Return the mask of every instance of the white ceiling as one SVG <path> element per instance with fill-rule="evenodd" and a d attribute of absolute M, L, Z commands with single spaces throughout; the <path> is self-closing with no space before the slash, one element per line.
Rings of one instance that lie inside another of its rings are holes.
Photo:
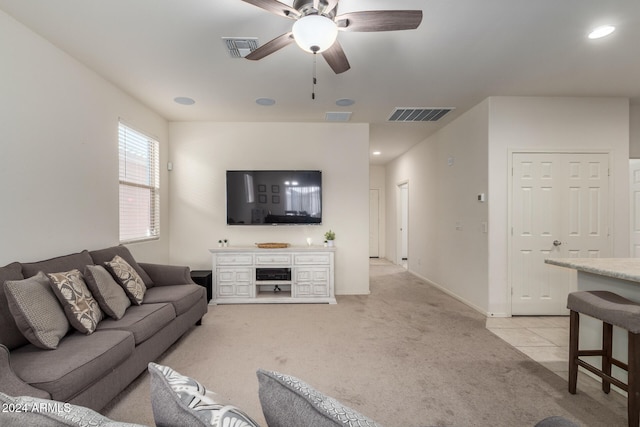
<path fill-rule="evenodd" d="M 233 58 L 227 53 L 222 37 L 258 37 L 260 45 L 291 29 L 292 22 L 239 0 L 0 0 L 0 8 L 171 121 L 237 121 L 324 122 L 326 112 L 352 111 L 351 122 L 370 123 L 371 151 L 380 150 L 384 154 L 371 158 L 371 164 L 383 164 L 402 153 L 488 96 L 615 96 L 631 98 L 632 103 L 640 104 L 640 0 L 340 0 L 338 14 L 359 10 L 420 9 L 425 16 L 418 30 L 380 33 L 341 32 L 338 37 L 351 64 L 351 70 L 336 76 L 318 56 L 316 98 L 311 100 L 313 57 L 293 44 L 259 61 Z M 454 111 L 436 123 L 387 123 L 387 119 L 395 107 L 455 107 Z M 615 24 L 617 31 L 606 39 L 589 40 L 586 36 L 590 29 L 601 24 Z M 275 98 L 277 104 L 267 107 L 256 105 L 255 100 L 261 97 Z M 191 97 L 197 102 L 190 106 L 179 105 L 172 100 L 180 96 Z M 357 103 L 347 108 L 334 104 L 340 98 L 353 98 Z"/>

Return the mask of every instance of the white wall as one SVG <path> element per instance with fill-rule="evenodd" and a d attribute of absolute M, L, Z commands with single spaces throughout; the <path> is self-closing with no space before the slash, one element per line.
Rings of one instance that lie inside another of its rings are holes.
<path fill-rule="evenodd" d="M 324 232 L 330 229 L 336 232 L 336 294 L 369 294 L 368 258 L 369 206 L 368 124 L 249 123 L 181 122 L 170 124 L 171 158 L 174 168 L 170 175 L 171 219 L 171 261 L 177 264 L 186 263 L 195 269 L 211 269 L 211 259 L 209 249 L 217 246 L 218 239 L 229 239 L 230 245 L 253 245 L 258 242 L 285 242 L 295 245 L 306 245 L 306 238 L 310 236 L 315 244 L 322 244 Z M 323 224 L 319 226 L 226 226 L 226 201 L 225 172 L 234 169 L 318 169 L 323 171 Z"/>
<path fill-rule="evenodd" d="M 13 261 L 33 261 L 87 249 L 93 249 L 118 244 L 118 122 L 119 116 L 133 125 L 156 136 L 161 144 L 161 156 L 166 156 L 168 127 L 165 120 L 0 10 L 0 54 L 2 61 L 0 68 L 0 179 L 0 266 Z M 132 249 L 141 259 L 168 260 L 168 215 L 166 174 L 163 174 L 163 238 L 153 244 L 137 245 Z"/>
<path fill-rule="evenodd" d="M 379 209 L 378 213 L 379 225 L 379 252 L 378 254 L 379 258 L 386 258 L 386 229 L 385 225 L 386 221 L 386 190 L 385 179 L 386 170 L 384 166 L 376 165 L 370 165 L 370 189 L 374 190 L 378 190 L 379 198 Z"/>
<path fill-rule="evenodd" d="M 612 208 L 614 250 L 613 257 L 627 257 L 629 249 L 629 198 L 628 175 L 629 143 L 629 101 L 624 98 L 503 97 L 502 97 L 491 97 L 489 101 L 490 115 L 489 192 L 490 220 L 489 313 L 497 316 L 510 315 L 508 276 L 508 228 L 509 219 L 508 200 L 508 150 L 528 149 L 555 151 L 560 150 L 603 150 L 611 152 L 611 177 L 615 202 Z"/>
<path fill-rule="evenodd" d="M 398 183 L 409 182 L 409 271 L 429 281 L 481 311 L 487 310 L 488 268 L 487 236 L 481 225 L 487 221 L 487 204 L 477 202 L 477 195 L 487 190 L 488 102 L 483 102 L 464 114 L 452 123 L 387 165 L 387 258 L 394 260 L 397 248 L 398 194 Z"/>

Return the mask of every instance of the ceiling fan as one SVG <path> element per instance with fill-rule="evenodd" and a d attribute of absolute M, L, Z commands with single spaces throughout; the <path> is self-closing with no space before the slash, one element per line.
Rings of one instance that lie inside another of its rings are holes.
<path fill-rule="evenodd" d="M 336 74 L 342 73 L 350 69 L 350 64 L 340 44 L 336 39 L 339 31 L 370 32 L 403 30 L 416 29 L 422 21 L 422 10 L 390 10 L 354 12 L 337 15 L 338 0 L 294 0 L 292 7 L 276 0 L 241 0 L 277 15 L 294 20 L 292 30 L 270 41 L 244 57 L 251 60 L 259 60 L 287 46 L 295 41 L 303 50 L 314 53 L 321 53 L 325 60 Z"/>

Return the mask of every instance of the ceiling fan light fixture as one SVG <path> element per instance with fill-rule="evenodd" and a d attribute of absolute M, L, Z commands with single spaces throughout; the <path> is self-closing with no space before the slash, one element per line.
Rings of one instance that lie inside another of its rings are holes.
<path fill-rule="evenodd" d="M 307 15 L 297 20 L 293 25 L 292 30 L 294 38 L 299 47 L 304 50 L 311 53 L 319 53 L 324 51 L 331 47 L 337 38 L 338 30 L 336 23 L 332 20 L 322 15 Z"/>

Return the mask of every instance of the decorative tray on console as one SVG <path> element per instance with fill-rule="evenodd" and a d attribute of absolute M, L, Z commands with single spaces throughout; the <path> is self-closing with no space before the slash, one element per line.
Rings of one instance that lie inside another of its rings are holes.
<path fill-rule="evenodd" d="M 256 246 L 259 248 L 275 249 L 278 248 L 288 248 L 290 245 L 287 243 L 256 243 Z"/>

